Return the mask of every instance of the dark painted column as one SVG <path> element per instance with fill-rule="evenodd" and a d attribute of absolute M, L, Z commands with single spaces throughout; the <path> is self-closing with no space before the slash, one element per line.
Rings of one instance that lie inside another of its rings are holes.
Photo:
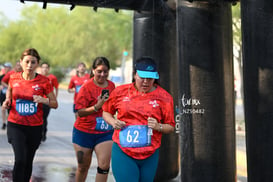
<path fill-rule="evenodd" d="M 243 59 L 244 98 L 246 131 L 247 158 L 248 180 L 250 182 L 266 182 L 273 181 L 273 101 L 273 1 L 267 0 L 241 0 L 242 24 Z"/>
<path fill-rule="evenodd" d="M 174 98 L 177 98 L 178 93 L 177 84 L 174 82 L 178 79 L 172 76 L 178 73 L 172 70 L 175 66 L 176 59 L 177 55 L 176 50 L 176 28 L 175 11 L 173 12 L 167 8 L 162 11 L 158 12 L 146 13 L 135 13 L 134 18 L 134 42 L 133 44 L 134 60 L 141 56 L 148 56 L 152 57 L 157 61 L 159 69 L 160 79 L 160 85 L 172 94 Z M 172 134 L 163 135 L 161 148 L 160 149 L 160 156 L 158 168 L 155 181 L 168 181 L 174 178 L 178 175 L 179 169 L 179 150 L 178 143 L 179 145 L 178 136 L 177 132 Z M 177 99 L 173 99 L 176 106 L 178 105 Z"/>
<path fill-rule="evenodd" d="M 234 94 L 233 90 L 234 86 L 232 46 L 232 36 L 231 5 L 228 3 L 220 3 L 214 4 L 206 2 L 197 2 L 189 3 L 188 1 L 178 0 L 177 9 L 178 54 L 179 80 L 180 100 L 181 130 L 180 134 L 181 140 L 180 146 L 181 156 L 181 182 L 236 182 L 235 138 L 235 129 Z"/>

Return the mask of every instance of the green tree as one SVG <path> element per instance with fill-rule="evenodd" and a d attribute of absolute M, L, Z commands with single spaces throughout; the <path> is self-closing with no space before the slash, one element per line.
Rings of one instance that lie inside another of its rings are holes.
<path fill-rule="evenodd" d="M 42 59 L 46 59 L 53 67 L 69 67 L 74 66 L 79 62 L 83 60 L 89 67 L 96 56 L 106 56 L 110 61 L 113 68 L 120 64 L 120 60 L 124 49 L 131 51 L 132 47 L 132 12 L 126 11 L 121 11 L 118 13 L 111 9 L 98 9 L 98 12 L 93 11 L 91 7 L 81 7 L 77 6 L 73 11 L 69 11 L 66 7 L 49 7 L 45 10 L 35 5 L 23 8 L 20 21 L 4 23 L 0 22 L 0 62 L 7 60 L 14 62 L 19 59 L 21 53 L 25 48 L 32 47 L 36 48 L 41 55 Z"/>
<path fill-rule="evenodd" d="M 233 28 L 233 39 L 234 45 L 236 50 L 241 51 L 241 21 L 240 4 L 240 3 L 235 4 L 237 5 L 232 6 L 232 14 L 233 26 L 232 24 Z"/>
<path fill-rule="evenodd" d="M 242 74 L 243 76 L 242 69 L 242 45 L 241 26 L 241 18 L 240 3 L 235 4 L 237 5 L 232 6 L 232 18 L 233 22 L 232 27 L 233 25 L 233 37 L 234 57 L 234 61 L 237 63 L 239 72 L 239 78 L 235 78 L 237 79 L 240 79 L 241 86 L 241 90 L 240 90 L 242 97 L 243 95 L 243 87 Z"/>
<path fill-rule="evenodd" d="M 1 30 L 0 35 L 0 56 L 1 62 L 5 61 L 9 61 L 15 63 L 20 57 L 21 52 L 23 51 L 21 47 L 28 47 L 28 43 L 30 42 L 31 38 L 29 34 L 26 32 L 28 32 L 28 28 L 24 25 L 17 22 L 10 22 L 6 27 Z"/>

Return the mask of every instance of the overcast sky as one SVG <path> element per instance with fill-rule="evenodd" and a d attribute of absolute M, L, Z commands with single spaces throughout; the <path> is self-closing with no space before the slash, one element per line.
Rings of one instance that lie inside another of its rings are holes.
<path fill-rule="evenodd" d="M 3 14 L 9 18 L 9 19 L 14 20 L 19 19 L 20 15 L 20 12 L 23 7 L 30 5 L 37 4 L 42 8 L 42 6 L 43 4 L 39 2 L 39 3 L 37 2 L 25 1 L 25 3 L 21 3 L 20 0 L 0 0 L 0 12 L 5 13 Z M 51 3 L 47 5 L 50 6 L 57 6 L 59 5 Z"/>
<path fill-rule="evenodd" d="M 0 0 L 0 11 L 6 16 L 10 19 L 15 20 L 19 18 L 20 16 L 20 12 L 22 8 L 25 5 L 18 0 Z"/>

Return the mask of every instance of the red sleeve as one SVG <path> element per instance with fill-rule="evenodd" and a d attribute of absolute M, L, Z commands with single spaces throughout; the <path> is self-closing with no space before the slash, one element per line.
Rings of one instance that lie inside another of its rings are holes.
<path fill-rule="evenodd" d="M 52 75 L 52 86 L 56 88 L 60 87 L 59 86 L 58 80 L 56 76 L 54 75 Z"/>
<path fill-rule="evenodd" d="M 70 82 L 68 86 L 68 89 L 71 89 L 75 87 L 74 81 L 75 77 L 73 77 L 75 76 L 71 77 Z"/>
<path fill-rule="evenodd" d="M 95 101 L 96 100 L 92 98 L 91 94 L 88 90 L 88 85 L 83 85 L 85 86 L 82 86 L 77 96 L 76 103 L 75 101 L 76 105 L 75 106 L 77 110 L 88 107 L 92 102 L 92 105 Z"/>
<path fill-rule="evenodd" d="M 10 77 L 11 74 L 15 72 L 13 71 L 14 70 L 10 71 L 6 74 L 5 75 L 2 79 L 3 82 L 7 84 L 9 83 Z"/>
<path fill-rule="evenodd" d="M 49 78 L 48 78 L 45 76 L 38 74 L 42 77 L 44 77 L 42 78 L 46 80 L 43 82 L 45 90 L 45 95 L 46 95 L 53 91 L 53 88 L 50 82 Z"/>

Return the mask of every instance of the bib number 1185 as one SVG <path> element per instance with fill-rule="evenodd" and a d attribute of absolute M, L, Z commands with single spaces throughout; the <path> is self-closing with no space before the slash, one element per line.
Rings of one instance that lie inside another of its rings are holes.
<path fill-rule="evenodd" d="M 37 111 L 37 104 L 33 102 L 28 100 L 18 99 L 16 101 L 16 110 L 19 114 L 23 116 L 27 116 L 35 114 Z"/>

